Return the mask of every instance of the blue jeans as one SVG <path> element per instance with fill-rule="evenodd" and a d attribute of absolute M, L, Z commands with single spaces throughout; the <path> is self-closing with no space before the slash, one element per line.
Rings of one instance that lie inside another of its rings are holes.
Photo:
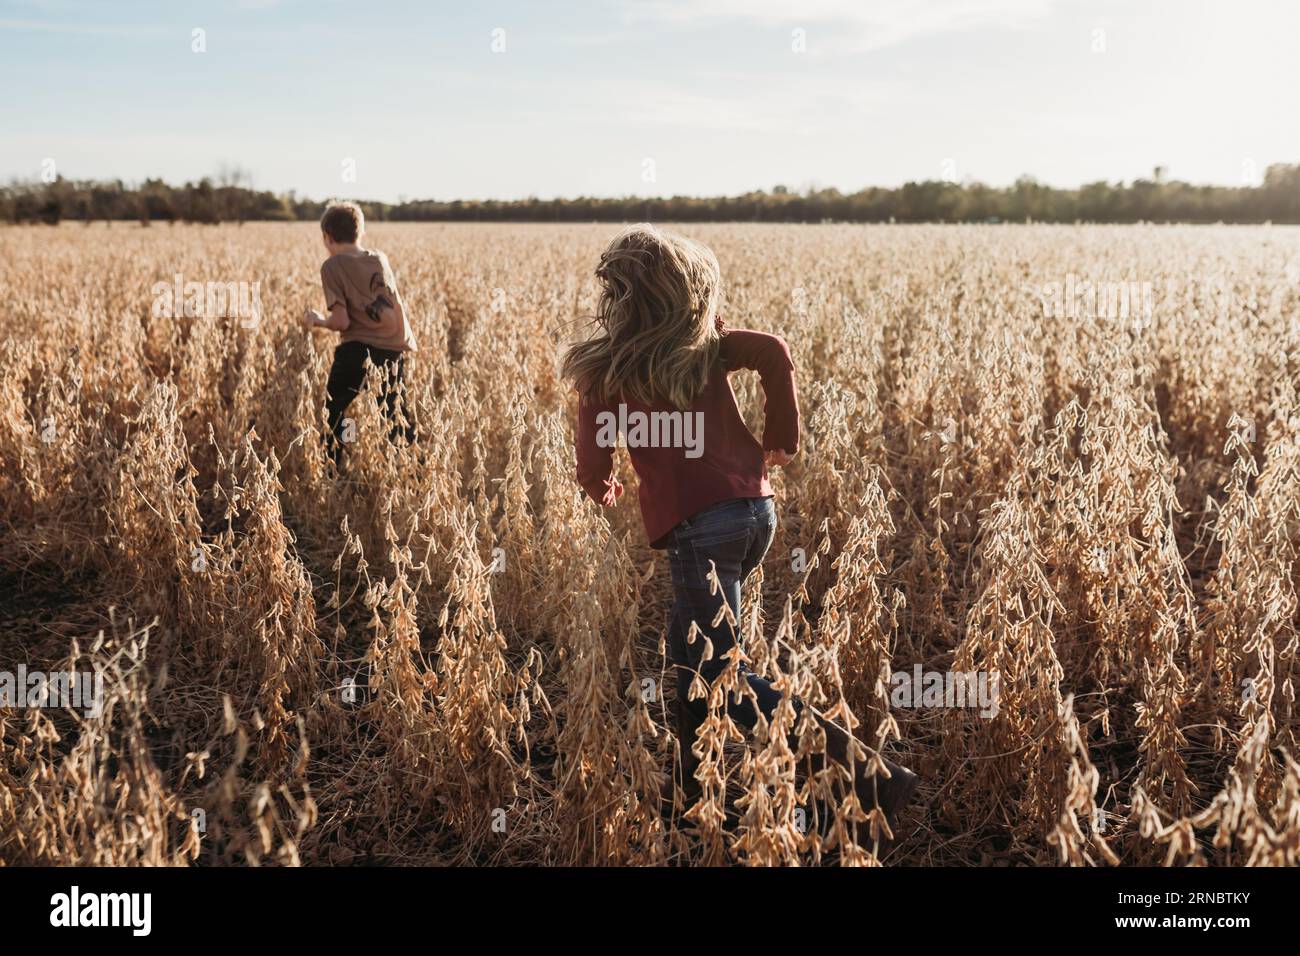
<path fill-rule="evenodd" d="M 710 687 L 729 663 L 722 656 L 738 642 L 734 626 L 724 618 L 715 628 L 712 624 L 724 599 L 738 621 L 742 583 L 761 562 L 772 542 L 777 518 L 771 497 L 734 499 L 712 506 L 682 521 L 669 535 L 667 550 L 675 597 L 669 628 L 669 645 L 676 673 L 678 701 L 699 722 L 707 717 L 707 699 L 689 700 L 689 689 L 697 672 Z M 764 716 L 770 718 L 782 695 L 770 683 L 741 664 L 743 676 L 753 690 Z M 748 696 L 739 700 L 731 693 L 726 703 L 731 719 L 751 730 L 757 723 L 757 713 Z M 721 586 L 720 593 L 711 595 L 709 581 L 711 561 Z M 704 635 L 712 642 L 712 658 L 702 662 Z M 700 630 L 692 644 L 687 640 L 692 620 Z"/>

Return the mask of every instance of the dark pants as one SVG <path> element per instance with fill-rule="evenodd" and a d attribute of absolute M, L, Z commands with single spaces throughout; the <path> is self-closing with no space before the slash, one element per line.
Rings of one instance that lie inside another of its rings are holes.
<path fill-rule="evenodd" d="M 344 440 L 344 412 L 359 392 L 364 379 L 364 365 L 367 358 L 382 375 L 382 384 L 376 400 L 391 424 L 388 436 L 393 442 L 401 438 L 410 443 L 414 438 L 414 425 L 407 409 L 404 387 L 404 352 L 381 349 L 358 342 L 347 342 L 336 347 L 327 385 L 327 407 L 329 432 L 326 436 L 327 452 L 336 465 L 340 462 Z"/>
<path fill-rule="evenodd" d="M 728 663 L 722 656 L 737 643 L 735 628 L 725 618 L 713 626 L 724 599 L 730 607 L 733 615 L 739 621 L 741 589 L 745 578 L 762 562 L 775 533 L 775 511 L 771 497 L 735 499 L 710 507 L 681 522 L 671 533 L 667 547 L 675 597 L 670 623 L 669 644 L 676 672 L 678 700 L 697 722 L 707 717 L 707 699 L 689 700 L 689 690 L 697 671 L 711 688 Z M 745 663 L 741 670 L 766 718 L 770 718 L 782 695 L 768 681 L 753 673 Z M 734 721 L 751 730 L 757 723 L 757 713 L 747 694 L 742 700 L 731 694 L 726 702 L 728 713 Z M 711 561 L 722 589 L 711 595 L 709 579 Z M 712 643 L 712 658 L 701 662 L 706 635 Z M 699 629 L 692 644 L 686 640 L 693 620 Z"/>

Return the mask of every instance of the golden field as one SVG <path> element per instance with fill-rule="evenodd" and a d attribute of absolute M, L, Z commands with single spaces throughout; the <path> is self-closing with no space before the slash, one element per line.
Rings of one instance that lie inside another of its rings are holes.
<path fill-rule="evenodd" d="M 390 446 L 374 402 L 362 396 L 345 478 L 326 474 L 319 434 L 333 336 L 297 325 L 304 307 L 322 307 L 315 225 L 139 226 L 0 229 L 0 668 L 102 672 L 101 712 L 28 707 L 0 711 L 0 862 L 11 864 L 832 864 L 941 865 L 1286 864 L 1300 863 L 1300 718 L 1296 706 L 1300 513 L 1300 230 L 1274 227 L 705 225 L 681 228 L 714 248 L 724 269 L 726 324 L 783 334 L 796 361 L 805 435 L 800 457 L 774 475 L 780 528 L 740 624 L 753 665 L 831 713 L 854 715 L 860 738 L 920 772 L 923 786 L 888 854 L 834 771 L 803 780 L 781 733 L 745 743 L 720 710 L 705 728 L 704 799 L 665 817 L 657 793 L 674 762 L 663 642 L 670 593 L 662 554 L 647 548 L 633 493 L 607 513 L 583 497 L 573 478 L 573 396 L 557 377 L 559 352 L 595 305 L 594 263 L 615 226 L 371 224 L 368 244 L 388 252 L 420 342 L 410 381 L 420 437 L 413 448 Z M 949 706 L 897 707 L 891 674 L 922 670 L 997 674 L 996 714 Z M 175 280 L 255 287 L 258 317 L 166 315 L 159 297 Z M 1141 290 L 1121 316 L 1100 296 L 1069 309 L 1058 293 L 1084 285 Z M 755 430 L 763 407 L 756 376 L 732 379 Z M 349 682 L 367 671 L 371 690 L 354 694 Z"/>

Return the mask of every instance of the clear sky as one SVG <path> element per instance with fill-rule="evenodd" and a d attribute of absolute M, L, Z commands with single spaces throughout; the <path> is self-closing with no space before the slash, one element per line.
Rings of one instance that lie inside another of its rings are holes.
<path fill-rule="evenodd" d="M 697 0 L 366 2 L 331 0 L 211 0 L 207 2 L 0 0 L 0 178 L 36 178 L 47 158 L 68 178 L 161 178 L 178 183 L 237 165 L 250 171 L 255 186 L 324 198 L 499 198 L 643 194 L 735 194 L 752 188 L 834 186 L 844 190 L 944 177 L 1006 185 L 1025 172 L 1056 186 L 1147 176 L 1160 164 L 1172 179 L 1238 185 L 1274 162 L 1300 162 L 1300 3 L 1293 0 Z"/>

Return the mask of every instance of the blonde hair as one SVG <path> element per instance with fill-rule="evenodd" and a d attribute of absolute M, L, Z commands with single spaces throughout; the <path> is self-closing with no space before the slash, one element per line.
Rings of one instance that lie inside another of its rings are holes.
<path fill-rule="evenodd" d="M 563 361 L 562 374 L 584 393 L 605 402 L 628 398 L 649 405 L 663 400 L 678 409 L 687 410 L 704 389 L 717 357 L 721 335 L 714 322 L 721 290 L 721 272 L 713 252 L 701 244 L 644 223 L 630 226 L 612 240 L 595 271 L 602 287 L 594 322 L 599 331 L 590 339 L 570 346 Z"/>
<path fill-rule="evenodd" d="M 340 243 L 356 242 L 364 230 L 364 215 L 360 206 L 352 202 L 332 202 L 325 209 L 320 221 L 321 230 L 334 241 Z"/>

